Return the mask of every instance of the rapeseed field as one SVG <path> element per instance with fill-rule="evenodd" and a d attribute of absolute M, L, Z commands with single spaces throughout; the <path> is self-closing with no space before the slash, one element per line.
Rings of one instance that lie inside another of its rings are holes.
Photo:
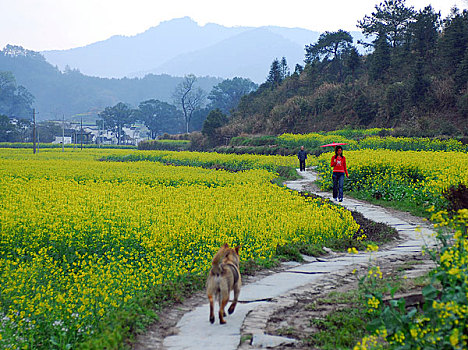
<path fill-rule="evenodd" d="M 276 166 L 278 159 L 257 156 L 257 169 L 233 172 L 184 166 L 169 166 L 154 162 L 111 162 L 99 160 L 111 155 L 118 156 L 138 155 L 138 150 L 86 150 L 80 151 L 42 150 L 34 156 L 30 150 L 0 149 L 0 349 L 64 349 L 73 348 L 100 332 L 100 324 L 115 312 L 124 308 L 158 285 L 167 283 L 185 275 L 205 275 L 210 266 L 212 257 L 221 244 L 241 245 L 241 260 L 265 261 L 274 258 L 277 246 L 293 243 L 323 243 L 353 236 L 359 228 L 349 212 L 321 201 L 304 198 L 297 193 L 270 183 L 276 175 L 263 169 Z M 240 162 L 236 155 L 230 155 L 224 162 Z"/>

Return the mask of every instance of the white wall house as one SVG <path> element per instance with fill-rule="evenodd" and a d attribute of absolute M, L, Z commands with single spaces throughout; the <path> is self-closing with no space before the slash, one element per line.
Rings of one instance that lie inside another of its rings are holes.
<path fill-rule="evenodd" d="M 55 136 L 55 140 L 51 142 L 54 144 L 63 144 L 61 143 L 67 144 L 71 144 L 72 142 L 72 137 L 64 136 L 66 137 L 59 136 Z"/>

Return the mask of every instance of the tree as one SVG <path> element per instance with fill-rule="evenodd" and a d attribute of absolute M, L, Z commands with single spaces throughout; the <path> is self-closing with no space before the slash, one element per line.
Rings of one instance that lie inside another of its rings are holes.
<path fill-rule="evenodd" d="M 295 74 L 299 75 L 303 72 L 304 68 L 302 65 L 298 64 L 296 64 L 294 72 Z"/>
<path fill-rule="evenodd" d="M 202 107 L 205 99 L 205 92 L 200 88 L 196 88 L 195 84 L 197 80 L 196 75 L 190 74 L 185 76 L 183 81 L 178 85 L 174 91 L 173 96 L 175 104 L 181 108 L 183 113 L 186 125 L 186 132 L 189 133 L 189 126 L 194 112 Z"/>
<path fill-rule="evenodd" d="M 0 142 L 15 142 L 20 141 L 20 134 L 16 126 L 10 120 L 7 115 L 0 115 Z"/>
<path fill-rule="evenodd" d="M 280 66 L 281 70 L 281 76 L 282 80 L 283 80 L 290 75 L 290 71 L 288 66 L 286 58 L 283 56 L 281 60 Z"/>
<path fill-rule="evenodd" d="M 447 18 L 444 22 L 444 30 L 439 42 L 439 58 L 441 62 L 441 66 L 444 70 L 444 73 L 454 74 L 457 69 L 457 67 L 462 61 L 468 46 L 468 11 L 464 9 L 463 13 L 459 13 L 458 9 L 454 8 L 450 17 Z"/>
<path fill-rule="evenodd" d="M 310 63 L 315 60 L 326 59 L 330 58 L 333 60 L 338 57 L 342 53 L 349 49 L 352 45 L 353 39 L 349 32 L 343 30 L 339 30 L 336 32 L 329 32 L 327 31 L 321 34 L 316 44 L 312 45 L 306 45 L 305 49 L 306 51 L 305 62 Z"/>
<path fill-rule="evenodd" d="M 359 117 L 360 124 L 366 126 L 370 124 L 375 117 L 376 113 L 375 107 L 364 94 L 360 94 L 355 100 L 353 104 L 353 109 Z"/>
<path fill-rule="evenodd" d="M 386 34 L 380 33 L 374 42 L 374 47 L 375 49 L 370 58 L 370 62 L 369 73 L 370 78 L 374 80 L 384 80 L 386 76 L 387 71 L 390 66 L 390 47 L 387 40 Z"/>
<path fill-rule="evenodd" d="M 182 118 L 181 112 L 173 105 L 154 99 L 150 99 L 139 104 L 139 108 L 136 112 L 136 117 L 144 123 L 151 133 L 151 138 L 155 139 L 157 135 L 165 132 L 172 133 L 176 133 L 182 131 L 180 128 L 180 122 Z"/>
<path fill-rule="evenodd" d="M 468 92 L 468 47 L 465 51 L 465 54 L 463 59 L 458 66 L 457 71 L 456 71 L 454 76 L 455 86 L 457 92 L 463 91 Z"/>
<path fill-rule="evenodd" d="M 357 27 L 362 29 L 363 33 L 367 37 L 371 35 L 385 35 L 388 39 L 392 47 L 396 47 L 402 44 L 407 36 L 409 25 L 414 19 L 415 14 L 413 6 L 408 8 L 405 4 L 406 0 L 384 0 L 383 2 L 375 6 L 376 11 L 371 14 L 371 16 L 366 15 L 363 19 L 358 21 Z"/>
<path fill-rule="evenodd" d="M 202 134 L 206 136 L 211 144 L 220 143 L 216 134 L 216 129 L 222 127 L 228 123 L 228 117 L 219 109 L 215 109 L 210 112 L 206 118 L 204 124 L 203 122 Z"/>
<path fill-rule="evenodd" d="M 17 85 L 15 78 L 11 72 L 0 72 L 0 113 L 12 117 L 26 119 L 31 117 L 32 113 L 32 106 L 34 98 L 30 92 L 25 87 Z"/>
<path fill-rule="evenodd" d="M 424 75 L 423 68 L 423 61 L 421 57 L 415 60 L 413 68 L 411 73 L 411 77 L 409 81 L 410 85 L 410 91 L 409 91 L 412 102 L 416 104 L 424 102 L 425 96 L 428 91 L 430 86 L 430 82 L 428 78 Z"/>
<path fill-rule="evenodd" d="M 282 80 L 282 74 L 281 65 L 278 59 L 276 57 L 271 64 L 269 74 L 266 81 L 272 88 L 281 84 Z"/>
<path fill-rule="evenodd" d="M 37 133 L 41 142 L 48 143 L 54 141 L 56 136 L 61 136 L 62 134 L 62 126 L 55 123 L 49 121 L 49 122 L 45 121 L 47 122 L 42 122 L 37 124 Z"/>
<path fill-rule="evenodd" d="M 355 72 L 358 68 L 360 65 L 360 56 L 356 48 L 354 47 L 353 47 L 346 52 L 345 65 L 351 72 L 353 80 L 355 77 Z"/>
<path fill-rule="evenodd" d="M 112 107 L 106 107 L 104 111 L 101 112 L 97 115 L 103 120 L 103 127 L 108 128 L 114 129 L 117 135 L 118 144 L 120 145 L 121 141 L 123 137 L 124 133 L 122 128 L 125 126 L 130 126 L 135 119 L 133 118 L 134 112 L 130 107 L 120 101 L 119 103 Z"/>
<path fill-rule="evenodd" d="M 220 109 L 223 113 L 228 114 L 231 110 L 236 108 L 240 101 L 241 97 L 257 89 L 257 84 L 253 83 L 250 79 L 236 77 L 232 79 L 227 79 L 214 86 L 207 98 L 211 101 L 208 107 L 211 109 Z"/>
<path fill-rule="evenodd" d="M 435 13 L 432 7 L 429 5 L 415 15 L 415 21 L 410 24 L 411 46 L 417 57 L 417 58 L 421 58 L 426 62 L 430 60 L 435 53 L 435 50 L 440 28 L 440 13 Z"/>

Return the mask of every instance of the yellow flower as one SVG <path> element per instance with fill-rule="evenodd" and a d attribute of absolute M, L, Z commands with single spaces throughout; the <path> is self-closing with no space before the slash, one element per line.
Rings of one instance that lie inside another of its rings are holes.
<path fill-rule="evenodd" d="M 455 328 L 449 339 L 452 346 L 455 347 L 458 345 L 459 341 L 459 332 L 457 328 Z"/>
<path fill-rule="evenodd" d="M 366 249 L 366 251 L 371 252 L 378 251 L 379 247 L 377 245 L 373 244 L 369 244 Z"/>

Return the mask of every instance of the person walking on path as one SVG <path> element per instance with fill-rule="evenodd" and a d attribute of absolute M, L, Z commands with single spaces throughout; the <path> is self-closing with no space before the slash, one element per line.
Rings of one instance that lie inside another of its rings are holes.
<path fill-rule="evenodd" d="M 331 159 L 331 167 L 333 167 L 333 177 L 332 175 L 333 183 L 333 195 L 334 201 L 338 199 L 341 203 L 343 200 L 343 192 L 344 176 L 346 173 L 346 177 L 349 177 L 346 165 L 346 160 L 343 155 L 343 151 L 341 146 L 337 146 L 335 149 L 335 155 Z"/>
<path fill-rule="evenodd" d="M 299 160 L 300 166 L 300 171 L 305 171 L 305 167 L 307 156 L 307 154 L 304 149 L 304 146 L 301 146 L 300 151 L 299 151 L 297 156 Z"/>

